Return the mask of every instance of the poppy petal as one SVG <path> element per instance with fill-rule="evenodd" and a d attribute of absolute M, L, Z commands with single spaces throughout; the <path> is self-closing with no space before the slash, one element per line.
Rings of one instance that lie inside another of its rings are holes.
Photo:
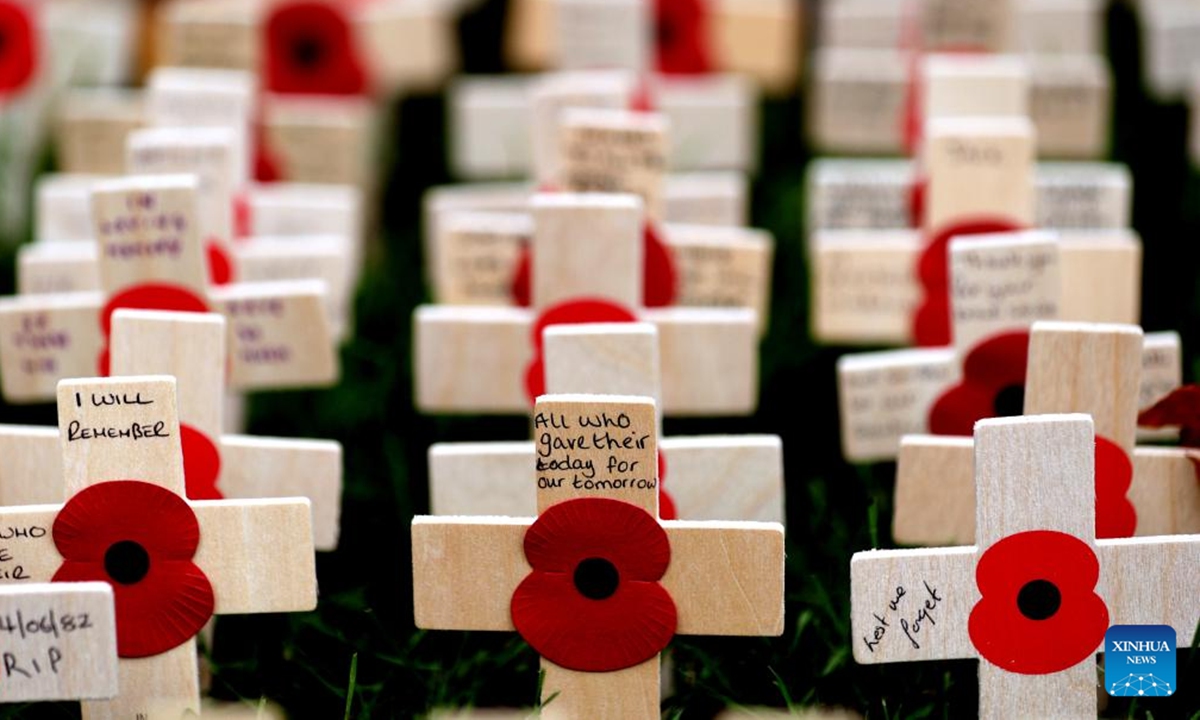
<path fill-rule="evenodd" d="M 983 658 L 997 667 L 1020 674 L 1049 674 L 1073 667 L 1096 653 L 1108 627 L 1108 608 L 1094 590 L 1099 577 L 1099 562 L 1091 548 L 1073 535 L 1052 531 L 1029 531 L 1008 536 L 989 547 L 980 558 L 976 568 L 976 581 L 981 597 L 970 614 L 968 628 L 972 642 Z"/>
<path fill-rule="evenodd" d="M 993 336 L 986 339 L 968 353 L 963 363 L 963 377 L 961 382 L 944 393 L 932 405 L 928 422 L 930 432 L 936 434 L 969 436 L 973 434 L 975 421 L 998 416 L 1001 394 L 1011 389 L 1023 389 L 1027 367 L 1029 336 L 1028 331 L 1018 331 Z"/>
<path fill-rule="evenodd" d="M 643 282 L 643 301 L 646 307 L 665 307 L 674 303 L 677 291 L 677 273 L 670 250 L 662 241 L 652 224 L 646 223 L 643 234 L 644 240 L 644 258 L 645 264 Z"/>
<path fill-rule="evenodd" d="M 180 423 L 180 430 L 187 498 L 195 500 L 217 500 L 224 498 L 217 486 L 217 482 L 220 474 L 221 460 L 219 449 L 207 435 L 188 424 Z"/>
<path fill-rule="evenodd" d="M 275 3 L 264 25 L 267 50 L 264 54 L 266 63 L 264 71 L 266 88 L 272 92 L 292 94 L 359 95 L 367 91 L 369 84 L 365 67 L 358 56 L 350 23 L 339 5 L 329 2 L 299 1 Z"/>
<path fill-rule="evenodd" d="M 1168 426 L 1179 426 L 1181 430 L 1181 443 L 1186 447 L 1200 447 L 1200 385 L 1191 384 L 1177 388 L 1148 408 L 1139 412 L 1138 423 L 1142 427 L 1157 428 Z"/>
<path fill-rule="evenodd" d="M 659 72 L 666 74 L 701 74 L 711 72 L 713 68 L 712 52 L 709 44 L 708 11 L 706 0 L 656 0 L 655 10 L 656 32 L 656 61 Z"/>
<path fill-rule="evenodd" d="M 126 288 L 112 296 L 101 311 L 101 327 L 105 338 L 111 335 L 111 315 L 117 309 L 125 308 L 153 310 L 163 310 L 187 312 L 208 312 L 209 308 L 205 300 L 189 289 L 178 284 L 149 282 Z"/>
<path fill-rule="evenodd" d="M 513 277 L 510 286 L 510 293 L 516 306 L 521 307 L 528 307 L 532 304 L 531 295 L 531 276 L 532 270 L 531 266 L 532 260 L 531 253 L 528 245 L 522 245 L 517 261 Z"/>
<path fill-rule="evenodd" d="M 670 546 L 665 532 L 655 518 L 637 506 L 609 498 L 581 498 L 556 504 L 542 513 L 525 534 L 524 552 L 532 568 L 538 571 L 563 573 L 572 572 L 579 563 L 590 558 L 603 558 L 614 566 L 622 580 L 655 581 L 661 578 L 670 562 Z"/>
<path fill-rule="evenodd" d="M 167 489 L 154 484 L 133 480 L 119 480 L 100 483 L 87 487 L 71 497 L 55 517 L 52 533 L 57 550 L 66 560 L 97 563 L 103 561 L 105 552 L 112 544 L 125 540 L 136 542 L 145 548 L 152 560 L 191 560 L 199 544 L 199 525 L 194 513 L 184 499 Z"/>
<path fill-rule="evenodd" d="M 678 519 L 678 516 L 675 504 L 665 485 L 667 466 L 665 456 L 660 448 L 657 452 L 658 477 L 659 497 L 659 518 L 663 520 L 671 520 Z"/>
<path fill-rule="evenodd" d="M 34 27 L 35 23 L 29 9 L 21 2 L 0 2 L 0 37 L 3 41 L 0 45 L 0 98 L 8 97 L 22 91 L 29 83 L 35 74 L 39 58 L 38 35 Z"/>
<path fill-rule="evenodd" d="M 561 324 L 578 324 L 635 322 L 637 318 L 631 310 L 609 300 L 594 298 L 582 298 L 563 302 L 546 308 L 534 322 L 531 337 L 534 347 L 534 356 L 525 372 L 525 384 L 527 396 L 532 405 L 545 391 L 544 363 L 542 357 L 543 331 L 548 327 Z"/>
<path fill-rule="evenodd" d="M 1095 474 L 1096 494 L 1096 538 L 1120 538 L 1133 536 L 1137 525 L 1136 511 L 1127 496 L 1133 478 L 1133 466 L 1129 457 L 1120 446 L 1101 436 L 1096 436 Z"/>

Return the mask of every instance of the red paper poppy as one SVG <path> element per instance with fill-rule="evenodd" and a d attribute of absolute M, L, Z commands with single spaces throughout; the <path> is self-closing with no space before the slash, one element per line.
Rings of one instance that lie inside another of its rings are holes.
<path fill-rule="evenodd" d="M 126 289 L 112 296 L 101 310 L 100 324 L 106 343 L 98 359 L 98 374 L 104 378 L 110 375 L 110 359 L 107 341 L 111 334 L 111 318 L 116 309 L 135 309 L 192 312 L 209 312 L 207 303 L 192 291 L 184 287 L 168 283 L 144 283 Z"/>
<path fill-rule="evenodd" d="M 1104 539 L 1132 537 L 1136 531 L 1137 521 L 1136 511 L 1127 496 L 1133 477 L 1133 467 L 1131 459 L 1120 446 L 1104 437 L 1097 435 L 1095 460 L 1096 524 L 1096 537 Z"/>
<path fill-rule="evenodd" d="M 1010 220 L 999 218 L 978 218 L 953 223 L 936 232 L 923 251 L 918 262 L 918 278 L 924 291 L 922 305 L 918 307 L 914 320 L 913 335 L 915 343 L 920 346 L 947 346 L 952 342 L 949 290 L 948 254 L 950 239 L 960 236 L 1017 231 L 1021 227 Z"/>
<path fill-rule="evenodd" d="M 1019 533 L 1003 538 L 985 551 L 977 564 L 976 581 L 981 597 L 970 613 L 968 626 L 970 638 L 982 657 L 1001 669 L 1020 674 L 1049 674 L 1073 667 L 1096 653 L 1107 629 L 1109 615 L 1104 601 L 1094 591 L 1100 573 L 1098 559 L 1090 547 L 1074 536 L 1054 531 L 1039 530 Z"/>
<path fill-rule="evenodd" d="M 30 82 L 34 76 L 39 59 L 38 37 L 31 14 L 25 3 L 0 0 L 0 99 L 20 93 Z"/>
<path fill-rule="evenodd" d="M 541 656 L 567 669 L 586 672 L 608 672 L 630 667 L 654 658 L 673 638 L 677 622 L 675 602 L 659 583 L 670 562 L 670 543 L 658 521 L 637 506 L 608 498 L 581 498 L 557 504 L 544 512 L 526 532 L 523 550 L 532 570 L 514 592 L 510 606 L 512 620 L 518 632 Z"/>
<path fill-rule="evenodd" d="M 221 464 L 220 452 L 215 443 L 204 433 L 185 423 L 180 423 L 180 431 L 187 498 L 195 500 L 218 500 L 224 498 L 217 486 Z"/>
<path fill-rule="evenodd" d="M 580 324 L 636 322 L 637 318 L 631 310 L 609 300 L 592 298 L 583 298 L 567 301 L 548 307 L 535 321 L 531 337 L 534 347 L 533 359 L 526 370 L 525 381 L 527 396 L 532 405 L 540 395 L 545 394 L 545 370 L 542 356 L 543 348 L 543 331 L 550 326 L 564 324 Z"/>
<path fill-rule="evenodd" d="M 665 74 L 701 74 L 711 72 L 713 68 L 713 55 L 709 42 L 709 21 L 707 0 L 655 0 L 656 64 L 659 72 Z"/>
<path fill-rule="evenodd" d="M 659 518 L 663 520 L 671 520 L 678 519 L 677 511 L 673 499 L 667 491 L 664 485 L 666 477 L 666 473 L 667 467 L 665 457 L 660 448 L 657 452 L 658 483 L 659 497 Z"/>
<path fill-rule="evenodd" d="M 671 305 L 675 300 L 677 289 L 677 273 L 670 250 L 662 241 L 657 231 L 651 223 L 645 223 L 643 235 L 644 245 L 643 302 L 646 307 L 663 307 Z M 518 307 L 529 307 L 532 303 L 531 291 L 532 273 L 532 253 L 527 245 L 521 251 L 511 285 L 514 302 Z"/>
<path fill-rule="evenodd" d="M 254 138 L 253 157 L 253 176 L 256 181 L 264 183 L 271 183 L 285 180 L 281 159 L 277 153 L 273 152 L 270 146 L 265 124 L 260 117 L 254 122 L 253 131 Z"/>
<path fill-rule="evenodd" d="M 229 253 L 220 242 L 211 238 L 206 245 L 206 254 L 208 263 L 209 277 L 210 284 L 217 286 L 225 285 L 234 281 L 234 265 Z"/>
<path fill-rule="evenodd" d="M 52 580 L 63 582 L 102 581 L 113 586 L 117 626 L 118 654 L 128 659 L 161 654 L 193 638 L 214 613 L 213 589 L 203 571 L 192 562 L 201 537 L 197 517 L 184 499 L 160 486 L 136 480 L 108 481 L 91 486 L 72 497 L 57 515 L 51 531 L 56 547 L 64 559 Z"/>
<path fill-rule="evenodd" d="M 1022 414 L 1029 339 L 1028 331 L 1018 331 L 992 336 L 973 348 L 967 355 L 963 365 L 963 378 L 960 384 L 947 391 L 934 402 L 929 415 L 929 431 L 933 434 L 971 436 L 978 420 L 994 417 L 1014 416 Z"/>
<path fill-rule="evenodd" d="M 363 95 L 370 86 L 365 65 L 358 55 L 353 30 L 341 4 L 308 0 L 275 4 L 266 20 L 265 81 L 266 89 L 272 92 L 294 94 Z"/>

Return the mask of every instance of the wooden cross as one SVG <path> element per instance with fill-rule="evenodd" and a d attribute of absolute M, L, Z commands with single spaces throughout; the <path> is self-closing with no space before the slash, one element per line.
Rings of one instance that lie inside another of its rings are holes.
<path fill-rule="evenodd" d="M 313 509 L 314 544 L 318 551 L 332 551 L 338 546 L 343 447 L 337 441 L 299 440 L 227 434 L 223 432 L 224 369 L 226 320 L 217 314 L 129 310 L 117 310 L 113 315 L 111 366 L 112 376 L 170 375 L 176 378 L 188 497 L 192 499 L 308 497 Z M 59 433 L 53 428 L 0 425 L 0 446 L 9 450 L 0 457 L 0 506 L 32 505 L 57 502 L 64 495 Z"/>
<path fill-rule="evenodd" d="M 105 583 L 34 583 L 0 586 L 0 632 L 3 638 L 3 648 L 0 652 L 0 703 L 113 698 L 118 694 L 116 626 L 112 588 Z M 12 554 L 6 548 L 2 562 L 6 575 L 24 574 L 20 567 L 12 565 Z"/>
<path fill-rule="evenodd" d="M 228 320 L 230 384 L 239 389 L 300 386 L 331 383 L 337 376 L 336 359 L 325 313 L 324 286 L 319 282 L 234 284 L 210 289 L 196 221 L 196 179 L 182 176 L 140 176 L 102 182 L 94 186 L 92 212 L 99 253 L 102 294 L 88 293 L 15 297 L 0 300 L 0 369 L 5 397 L 16 403 L 48 400 L 59 378 L 96 375 L 106 342 L 107 320 L 112 308 L 127 306 L 195 310 L 218 309 Z"/>
<path fill-rule="evenodd" d="M 534 357 L 532 330 L 538 313 L 563 302 L 585 298 L 617 303 L 658 327 L 664 371 L 663 408 L 667 414 L 738 414 L 750 411 L 756 403 L 757 330 L 755 312 L 743 309 L 707 309 L 681 308 L 641 309 L 643 249 L 641 204 L 638 198 L 626 195 L 556 193 L 540 195 L 533 199 L 534 231 L 530 286 L 533 311 L 524 308 L 419 306 L 414 318 L 416 404 L 424 412 L 526 413 L 530 399 L 523 387 L 524 372 Z M 587 236 L 579 236 L 578 228 L 588 228 Z"/>
<path fill-rule="evenodd" d="M 539 518 L 416 517 L 412 525 L 415 622 L 418 627 L 432 629 L 519 631 L 541 655 L 545 673 L 543 717 L 659 718 L 659 653 L 673 634 L 778 635 L 783 629 L 783 527 L 775 523 L 658 521 L 655 436 L 656 412 L 653 400 L 643 397 L 558 395 L 539 398 L 534 418 L 541 467 L 536 473 Z M 594 611 L 628 609 L 627 618 L 659 618 L 650 624 L 592 623 Z M 549 526 L 565 519 L 573 529 L 550 530 L 546 537 L 548 556 L 536 550 L 524 553 Z M 641 568 L 630 562 L 634 556 L 652 559 Z M 632 653 L 608 651 L 616 646 L 640 648 Z M 558 590 L 537 591 L 544 582 Z M 628 592 L 641 585 L 636 599 Z"/>
<path fill-rule="evenodd" d="M 1038 4 L 1005 2 L 987 3 L 925 2 L 916 16 L 902 16 L 911 7 L 898 4 L 849 2 L 832 7 L 823 20 L 823 41 L 814 54 L 812 111 L 810 121 L 814 143 L 827 153 L 899 153 L 905 149 L 904 120 L 914 91 L 910 69 L 921 52 L 970 52 L 975 60 L 983 53 L 1020 53 L 1032 80 L 1024 98 L 1038 131 L 1039 155 L 1066 158 L 1100 157 L 1107 153 L 1111 75 L 1098 38 L 1095 6 L 1057 15 Z"/>
<path fill-rule="evenodd" d="M 100 580 L 114 586 L 121 695 L 109 702 L 84 703 L 85 718 L 178 716 L 186 711 L 199 712 L 194 635 L 213 614 L 308 611 L 317 604 L 310 502 L 304 498 L 226 501 L 186 501 L 174 379 L 167 377 L 62 380 L 57 392 L 66 505 L 11 508 L 0 511 L 4 525 L 29 529 L 29 533 L 8 545 L 14 562 L 22 566 L 26 581 Z M 21 582 L 11 576 L 3 582 Z"/>
<path fill-rule="evenodd" d="M 1200 533 L 1200 490 L 1191 464 L 1182 450 L 1157 447 L 1135 447 L 1144 352 L 1142 331 L 1137 326 L 1044 322 L 1034 323 L 1030 337 L 1023 406 L 1025 415 L 1056 413 L 1086 413 L 1092 416 L 1098 435 L 1116 444 L 1132 462 L 1132 482 L 1127 497 L 1136 514 L 1136 525 L 1123 524 L 1121 531 L 1140 536 Z M 944 545 L 970 542 L 975 536 L 974 513 L 973 445 L 970 437 L 912 435 L 902 438 L 898 458 L 893 533 L 897 542 L 908 545 Z"/>
<path fill-rule="evenodd" d="M 930 432 L 929 416 L 935 401 L 963 379 L 963 367 L 980 361 L 970 359 L 985 354 L 994 338 L 1026 331 L 1035 320 L 1063 318 L 1064 270 L 1061 248 L 1051 236 L 1036 232 L 1024 234 L 968 237 L 951 240 L 949 254 L 950 299 L 954 344 L 947 347 L 876 352 L 842 356 L 838 364 L 839 402 L 843 455 L 855 462 L 895 458 L 903 435 Z M 982 372 L 992 377 L 1012 363 L 1005 361 Z M 1117 294 L 1118 283 L 1104 283 L 1111 301 Z M 1016 415 L 1021 403 L 1005 412 Z"/>
<path fill-rule="evenodd" d="M 637 87 L 633 76 L 623 73 L 593 71 L 555 74 L 533 78 L 521 76 L 465 76 L 454 81 L 450 94 L 451 167 L 457 177 L 473 180 L 528 176 L 541 177 L 535 173 L 534 154 L 554 138 L 554 129 L 541 126 L 546 117 L 539 109 L 535 96 L 544 102 L 547 89 L 556 88 L 573 96 L 573 106 L 629 107 Z M 756 168 L 758 145 L 756 91 L 744 77 L 731 75 L 662 76 L 647 80 L 657 110 L 667 117 L 671 130 L 668 138 L 667 165 L 672 171 L 731 170 L 751 172 Z"/>
<path fill-rule="evenodd" d="M 750 520 L 783 522 L 783 464 L 781 440 L 775 435 L 729 435 L 665 438 L 658 424 L 658 446 L 666 466 L 665 489 L 670 495 L 676 517 L 691 520 Z M 658 335 L 654 326 L 647 323 L 551 326 L 544 331 L 544 354 L 547 394 L 599 394 L 661 396 Z M 536 488 L 528 482 L 529 472 L 536 465 L 534 442 L 493 442 L 485 443 L 436 443 L 429 450 L 431 512 L 435 515 L 499 515 L 521 517 L 531 515 L 536 507 Z"/>
<path fill-rule="evenodd" d="M 649 56 L 645 47 L 659 32 L 652 25 L 671 25 L 662 36 L 684 41 L 707 56 L 709 70 L 748 76 L 766 92 L 776 96 L 794 90 L 803 53 L 802 8 L 781 0 L 709 0 L 699 4 L 685 3 L 666 6 L 666 16 L 646 19 L 647 3 L 630 0 L 608 3 L 596 0 L 520 0 L 511 6 L 505 42 L 508 66 L 528 71 L 577 67 L 617 66 L 627 68 L 662 67 L 663 59 Z M 596 27 L 627 28 L 621 36 L 602 35 Z M 581 46 L 580 32 L 588 37 L 587 48 Z M 641 27 L 642 33 L 631 29 Z"/>
<path fill-rule="evenodd" d="M 1200 535 L 1096 541 L 1095 522 L 1095 425 L 1085 415 L 1047 415 L 984 420 L 975 426 L 976 530 L 974 546 L 929 550 L 878 550 L 856 553 L 851 561 L 851 625 L 855 660 L 864 663 L 979 658 L 980 714 L 982 718 L 1029 717 L 1095 718 L 1097 696 L 1095 654 L 1104 650 L 1104 635 L 1110 625 L 1163 624 L 1174 628 L 1179 646 L 1188 646 L 1200 615 L 1196 600 L 1200 593 Z"/>

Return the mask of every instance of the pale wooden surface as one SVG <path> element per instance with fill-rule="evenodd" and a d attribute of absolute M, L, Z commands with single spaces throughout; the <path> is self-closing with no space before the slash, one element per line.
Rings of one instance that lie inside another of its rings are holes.
<path fill-rule="evenodd" d="M 1183 384 L 1181 336 L 1175 331 L 1146 333 L 1144 337 L 1142 375 L 1142 380 L 1138 403 L 1139 409 L 1146 409 Z M 1138 434 L 1139 440 L 1172 440 L 1178 438 L 1178 430 L 1174 428 L 1151 429 L 1139 427 Z"/>
<path fill-rule="evenodd" d="M 559 503 L 583 497 L 609 497 L 638 506 L 654 517 L 658 517 L 659 503 L 657 468 L 657 430 L 656 407 L 652 398 L 632 396 L 555 394 L 538 397 L 534 410 L 533 429 L 536 461 L 535 474 L 530 480 L 537 488 L 538 513 Z"/>
<path fill-rule="evenodd" d="M 864 343 L 907 344 L 911 338 L 912 314 L 920 298 L 919 286 L 913 273 L 922 245 L 920 237 L 910 230 L 883 231 L 827 230 L 811 235 L 809 252 L 811 275 L 810 325 L 815 339 L 828 344 Z"/>
<path fill-rule="evenodd" d="M 961 370 L 956 352 L 951 348 L 935 348 L 844 355 L 837 362 L 840 432 L 843 455 L 856 463 L 895 457 L 901 437 L 907 434 L 925 432 L 928 409 L 944 390 L 960 380 Z"/>
<path fill-rule="evenodd" d="M 339 369 L 325 302 L 326 285 L 318 280 L 295 280 L 266 283 L 241 283 L 212 288 L 209 294 L 213 309 L 226 316 L 228 331 L 227 341 L 230 351 L 230 386 L 239 389 L 255 389 L 306 386 L 325 386 L 337 380 Z"/>
<path fill-rule="evenodd" d="M 352 295 L 354 288 L 350 283 L 356 271 L 348 267 L 354 250 L 348 246 L 347 238 L 335 236 L 281 238 L 258 237 L 249 242 L 234 245 L 234 276 L 238 282 L 254 283 L 314 279 L 322 281 L 326 286 L 325 301 L 330 331 L 337 340 L 345 338 L 351 329 Z"/>
<path fill-rule="evenodd" d="M 74 241 L 44 241 L 20 246 L 17 251 L 17 265 L 16 278 L 18 295 L 47 294 L 57 294 L 79 292 L 99 292 L 100 286 L 96 247 L 94 243 Z"/>
<path fill-rule="evenodd" d="M 531 312 L 519 308 L 421 306 L 414 314 L 414 381 L 417 407 L 423 412 L 524 414 L 528 407 L 523 381 L 525 369 L 532 357 L 531 330 L 533 319 Z M 664 369 L 663 410 L 666 416 L 749 414 L 757 404 L 757 357 L 758 337 L 755 314 L 750 310 L 669 308 L 642 311 L 640 318 L 655 324 L 659 331 L 661 365 Z M 477 372 L 480 367 L 488 367 L 488 373 Z"/>
<path fill-rule="evenodd" d="M 546 393 L 567 394 L 583 393 L 609 395 L 633 395 L 653 398 L 658 409 L 661 402 L 661 372 L 657 331 L 653 325 L 640 323 L 604 323 L 552 326 L 543 330 L 543 354 Z M 661 435 L 661 415 L 656 420 L 657 435 Z"/>
<path fill-rule="evenodd" d="M 647 218 L 660 222 L 664 219 L 663 188 L 667 159 L 669 121 L 661 114 L 616 110 L 567 107 L 559 116 L 558 146 L 560 155 L 559 180 L 564 190 L 580 192 L 627 192 L 642 197 Z"/>
<path fill-rule="evenodd" d="M 554 66 L 564 70 L 585 70 L 597 68 L 618 68 L 642 73 L 651 64 L 649 40 L 653 32 L 653 18 L 651 9 L 639 0 L 554 0 L 553 25 L 554 45 L 557 49 Z"/>
<path fill-rule="evenodd" d="M 1033 187 L 1034 133 L 1031 123 L 1025 118 L 933 118 L 927 124 L 925 159 L 928 167 L 929 181 L 926 192 L 925 227 L 933 232 L 955 221 L 982 216 L 1003 219 L 1023 225 L 1032 224 L 1034 195 Z"/>
<path fill-rule="evenodd" d="M 361 188 L 370 188 L 374 181 L 368 149 L 375 146 L 374 139 L 378 122 L 376 111 L 368 99 L 354 97 L 268 95 L 263 99 L 264 136 L 271 150 L 277 157 L 285 177 L 289 182 L 351 185 Z"/>
<path fill-rule="evenodd" d="M 13 629 L 7 633 L 5 643 L 5 669 L 0 691 L 0 702 L 27 702 L 31 701 L 112 698 L 118 694 L 118 671 L 113 591 L 106 582 L 8 585 L 0 587 L 0 614 Z M 17 631 L 16 626 L 24 628 L 32 624 L 34 632 Z M 63 621 L 70 623 L 69 631 Z M 83 628 L 85 622 L 91 627 Z"/>
<path fill-rule="evenodd" d="M 784 0 L 714 0 L 710 4 L 709 40 L 718 65 L 723 70 L 750 76 L 767 94 L 778 95 L 790 92 L 797 82 L 804 55 L 803 6 Z"/>
<path fill-rule="evenodd" d="M 222 432 L 226 322 L 220 315 L 209 313 L 186 313 L 121 309 L 113 313 L 110 340 L 111 376 L 127 376 L 169 374 L 176 378 L 176 390 L 180 422 L 190 425 L 215 442 Z"/>
<path fill-rule="evenodd" d="M 107 175 L 95 174 L 47 173 L 42 175 L 35 181 L 34 237 L 34 243 L 57 240 L 66 241 L 92 240 L 93 234 L 91 219 L 90 197 L 93 184 L 99 180 L 105 179 Z"/>
<path fill-rule="evenodd" d="M 102 303 L 101 296 L 95 293 L 76 293 L 58 296 L 0 298 L 0 365 L 0 378 L 6 398 L 14 402 L 23 403 L 44 401 L 54 397 L 55 387 L 61 377 L 95 375 L 103 340 L 97 317 Z"/>
<path fill-rule="evenodd" d="M 542 702 L 550 701 L 541 708 L 541 717 L 556 720 L 572 720 L 583 717 L 598 718 L 638 718 L 649 720 L 660 717 L 659 698 L 661 684 L 660 669 L 660 658 L 657 656 L 635 666 L 605 673 L 583 673 L 561 668 L 545 658 L 541 659 L 540 665 L 545 674 L 542 689 Z"/>
<path fill-rule="evenodd" d="M 523 244 L 531 242 L 534 228 L 532 217 L 523 213 L 470 211 L 447 213 L 443 222 L 438 223 L 437 248 L 433 264 L 433 298 L 435 303 L 451 305 L 509 305 L 512 297 L 512 278 Z"/>
<path fill-rule="evenodd" d="M 757 313 L 759 332 L 765 332 L 768 322 L 775 241 L 769 232 L 756 229 L 674 224 L 663 226 L 662 230 L 678 274 L 677 305 L 701 307 L 741 307 L 753 309 Z"/>
<path fill-rule="evenodd" d="M 91 173 L 107 175 L 122 174 L 125 169 L 125 142 L 128 135 L 145 126 L 142 91 L 112 88 L 77 88 L 64 93 L 55 118 L 55 143 L 59 170 L 68 173 Z"/>
<path fill-rule="evenodd" d="M 777 436 L 758 435 L 667 437 L 658 442 L 668 469 L 666 488 L 674 501 L 679 518 L 691 520 L 733 519 L 783 523 L 784 482 L 782 444 Z M 531 442 L 443 443 L 429 447 L 431 510 L 434 515 L 496 515 L 514 517 L 532 516 L 536 510 L 535 488 L 527 480 L 535 464 L 534 446 Z"/>
<path fill-rule="evenodd" d="M 672 564 L 662 582 L 675 601 L 678 612 L 677 634 L 737 635 L 753 629 L 755 634 L 776 635 L 782 630 L 782 595 L 771 595 L 782 588 L 781 566 L 783 554 L 783 527 L 769 523 L 662 521 L 672 544 Z M 531 570 L 520 548 L 531 518 L 417 517 L 413 520 L 414 608 L 417 626 L 426 629 L 513 630 L 508 603 L 515 588 Z M 452 591 L 468 577 L 478 590 L 469 594 Z M 684 588 L 704 588 L 699 597 L 680 596 Z M 686 553 L 707 553 L 694 562 L 682 560 Z M 704 613 L 726 609 L 734 614 L 712 617 Z M 748 561 L 735 568 L 733 558 Z"/>
<path fill-rule="evenodd" d="M 1022 58 L 1012 55 L 962 54 L 925 55 L 921 61 L 921 71 L 925 83 L 922 96 L 924 118 L 955 117 L 1028 117 L 1030 70 Z"/>
<path fill-rule="evenodd" d="M 193 176 L 168 175 L 164 176 L 136 176 L 97 183 L 92 193 L 92 209 L 95 237 L 100 249 L 100 275 L 104 291 L 111 295 L 150 277 L 186 287 L 202 297 L 207 284 L 198 211 L 198 180 Z"/>
<path fill-rule="evenodd" d="M 563 156 L 560 137 L 562 116 L 567 108 L 605 108 L 615 110 L 627 107 L 635 85 L 633 76 L 628 72 L 594 71 L 547 74 L 536 79 L 529 88 L 532 116 L 528 124 L 531 140 L 534 179 L 539 185 L 547 183 L 561 184 Z"/>
<path fill-rule="evenodd" d="M 1137 235 L 1121 233 L 1061 233 L 1060 237 L 1061 277 L 1062 293 L 1059 299 L 1059 312 L 1062 319 L 1084 322 L 1108 322 L 1136 324 L 1140 319 L 1142 260 L 1142 244 Z"/>
<path fill-rule="evenodd" d="M 239 131 L 229 127 L 162 127 L 137 130 L 127 137 L 127 158 L 126 171 L 131 175 L 194 174 L 198 179 L 195 220 L 201 240 L 228 243 L 232 240 L 233 220 L 233 193 L 243 180 L 246 172 L 246 162 L 241 151 Z"/>
<path fill-rule="evenodd" d="M 1058 301 L 1062 293 L 1059 247 L 1056 236 L 1041 232 L 1022 233 L 964 237 L 951 240 L 949 248 L 949 269 L 951 321 L 954 346 L 963 357 L 984 338 L 1003 332 L 1025 328 L 1035 320 L 1059 317 Z"/>
<path fill-rule="evenodd" d="M 1034 324 L 1030 336 L 1024 405 L 1026 415 L 1074 412 L 1092 414 L 1097 433 L 1116 443 L 1127 453 L 1131 453 L 1135 443 L 1142 354 L 1143 333 L 1138 326 L 1040 322 Z"/>
<path fill-rule="evenodd" d="M 550 193 L 534 195 L 531 204 L 534 221 L 531 278 L 533 307 L 544 308 L 572 298 L 598 297 L 614 301 L 627 307 L 636 308 L 642 306 L 643 250 L 642 234 L 643 204 L 637 196 L 584 193 Z"/>

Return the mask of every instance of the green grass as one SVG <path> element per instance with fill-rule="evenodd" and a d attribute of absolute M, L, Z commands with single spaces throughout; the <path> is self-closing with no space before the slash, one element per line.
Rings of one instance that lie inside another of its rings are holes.
<path fill-rule="evenodd" d="M 220 618 L 212 655 L 213 695 L 229 699 L 272 698 L 298 718 L 403 718 L 441 706 L 533 706 L 540 691 L 537 658 L 515 634 L 428 632 L 413 628 L 408 522 L 428 507 L 426 449 L 435 441 L 525 439 L 529 430 L 526 418 L 438 418 L 418 415 L 411 404 L 411 310 L 425 298 L 420 271 L 419 198 L 428 187 L 450 181 L 445 166 L 443 96 L 408 98 L 393 108 L 387 152 L 380 162 L 385 175 L 380 232 L 356 301 L 357 332 L 342 351 L 343 379 L 334 390 L 264 394 L 252 399 L 249 431 L 258 434 L 339 439 L 345 446 L 345 487 L 341 547 L 318 558 L 321 603 L 312 614 Z M 807 338 L 806 271 L 801 245 L 802 179 L 808 151 L 800 140 L 801 104 L 793 98 L 765 106 L 763 164 L 753 195 L 753 224 L 772 230 L 778 241 L 770 332 L 762 346 L 762 402 L 756 415 L 731 421 L 667 420 L 667 434 L 777 432 L 784 440 L 787 487 L 787 625 L 780 639 L 679 638 L 671 647 L 676 692 L 663 703 L 663 717 L 705 718 L 730 704 L 782 706 L 845 705 L 874 718 L 970 718 L 977 712 L 976 662 L 964 661 L 878 666 L 857 666 L 849 649 L 849 559 L 856 550 L 889 546 L 894 466 L 847 466 L 838 452 L 834 363 L 846 349 L 818 347 Z M 1200 309 L 1196 283 L 1200 252 L 1200 184 L 1185 164 L 1183 108 L 1149 102 L 1138 89 L 1134 27 L 1126 9 L 1112 11 L 1111 53 L 1117 68 L 1115 154 L 1136 172 L 1135 224 L 1146 241 L 1145 317 L 1148 329 L 1180 329 L 1192 368 Z M 1180 653 L 1180 691 L 1174 700 L 1141 703 L 1110 699 L 1105 717 L 1179 718 L 1200 716 L 1200 658 L 1195 650 Z M 497 70 L 496 2 L 461 25 L 469 70 Z M 4 408 L 0 421 L 53 423 L 52 408 Z M 72 704 L 7 709 L 3 716 L 75 717 Z M 12 257 L 4 256 L 0 276 L 11 284 Z"/>

